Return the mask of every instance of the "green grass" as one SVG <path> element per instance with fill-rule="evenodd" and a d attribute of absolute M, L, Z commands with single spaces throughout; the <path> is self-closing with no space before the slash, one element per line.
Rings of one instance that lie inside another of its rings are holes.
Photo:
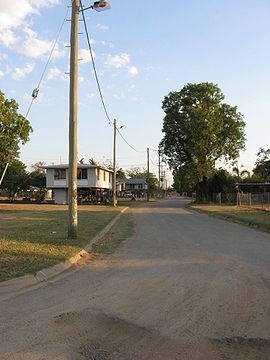
<path fill-rule="evenodd" d="M 132 215 L 129 213 L 124 213 L 120 219 L 117 223 L 106 236 L 97 243 L 93 245 L 92 249 L 93 249 L 92 259 L 97 259 L 101 258 L 104 254 L 108 254 L 113 252 L 120 244 L 133 235 L 134 231 L 134 223 Z"/>
<path fill-rule="evenodd" d="M 74 240 L 67 239 L 67 206 L 41 205 L 31 205 L 2 204 L 0 207 L 0 282 L 29 273 L 33 273 L 46 267 L 50 267 L 69 258 L 78 252 L 117 215 L 121 208 L 116 209 L 106 206 L 85 206 L 79 207 L 79 234 L 78 239 Z"/>
<path fill-rule="evenodd" d="M 257 227 L 264 230 L 270 231 L 270 213 L 260 210 L 258 210 L 246 207 L 241 207 L 222 205 L 208 205 L 194 204 L 189 206 L 196 210 L 202 211 L 207 213 L 211 215 L 220 217 L 224 219 L 241 222 L 242 223 L 253 227 Z"/>

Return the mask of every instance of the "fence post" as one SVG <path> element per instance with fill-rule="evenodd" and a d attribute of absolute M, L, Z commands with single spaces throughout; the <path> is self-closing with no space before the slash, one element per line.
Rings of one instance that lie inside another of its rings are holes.
<path fill-rule="evenodd" d="M 252 195 L 253 194 L 249 193 L 249 205 L 251 208 L 252 204 Z"/>

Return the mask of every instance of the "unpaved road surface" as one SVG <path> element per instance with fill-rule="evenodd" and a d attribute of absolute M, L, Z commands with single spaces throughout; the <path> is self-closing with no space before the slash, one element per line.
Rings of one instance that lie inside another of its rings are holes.
<path fill-rule="evenodd" d="M 177 199 L 143 206 L 133 210 L 136 223 L 136 234 L 128 240 L 112 255 L 102 260 L 81 265 L 42 287 L 34 289 L 0 302 L 1 313 L 0 322 L 0 359 L 24 360 L 67 359 L 124 360 L 128 359 L 231 360 L 270 360 L 270 235 L 241 225 L 230 223 L 184 209 L 185 201 Z"/>

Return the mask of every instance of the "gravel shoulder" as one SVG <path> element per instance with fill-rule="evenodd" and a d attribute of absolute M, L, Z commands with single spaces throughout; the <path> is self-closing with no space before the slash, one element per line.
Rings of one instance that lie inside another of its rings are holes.
<path fill-rule="evenodd" d="M 269 360 L 270 354 L 270 239 L 269 234 L 197 213 L 185 208 L 186 201 L 174 199 L 151 204 L 146 204 L 132 209 L 136 225 L 136 233 L 122 244 L 115 252 L 101 259 L 76 266 L 66 274 L 42 287 L 0 303 L 0 359 L 40 359 L 106 359 L 123 359 L 236 360 Z"/>

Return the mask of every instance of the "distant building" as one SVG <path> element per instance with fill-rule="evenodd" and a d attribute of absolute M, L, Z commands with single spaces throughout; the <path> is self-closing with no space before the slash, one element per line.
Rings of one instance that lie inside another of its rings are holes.
<path fill-rule="evenodd" d="M 124 195 L 129 193 L 132 194 L 138 194 L 145 195 L 148 187 L 146 179 L 139 179 L 132 178 L 128 179 L 119 179 L 117 182 L 117 189 L 120 196 L 124 196 Z"/>
<path fill-rule="evenodd" d="M 78 171 L 77 175 L 78 183 L 78 199 L 85 199 L 94 200 L 101 196 L 105 193 L 109 193 L 112 189 L 113 176 L 113 172 L 110 170 L 96 165 L 78 164 Z M 47 190 L 52 190 L 54 194 L 54 202 L 57 204 L 68 204 L 68 165 L 50 165 L 43 168 L 46 169 L 46 184 Z"/>

